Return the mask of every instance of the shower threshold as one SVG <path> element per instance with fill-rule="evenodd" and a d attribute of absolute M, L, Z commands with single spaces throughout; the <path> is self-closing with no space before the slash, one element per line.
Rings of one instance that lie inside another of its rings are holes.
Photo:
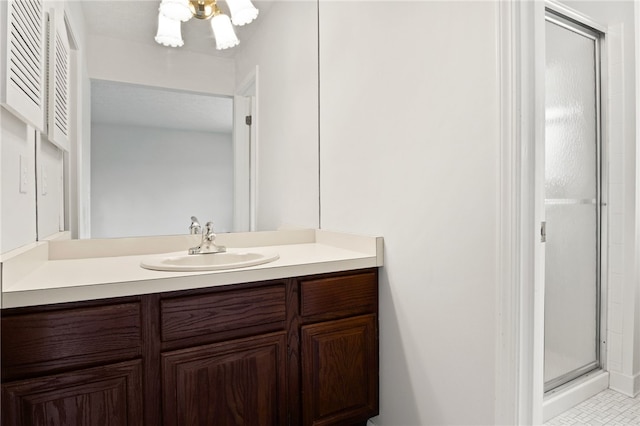
<path fill-rule="evenodd" d="M 609 373 L 601 369 L 597 369 L 586 374 L 566 384 L 556 388 L 546 393 L 543 400 L 543 421 L 545 422 L 570 409 L 576 405 L 588 399 L 609 387 Z"/>

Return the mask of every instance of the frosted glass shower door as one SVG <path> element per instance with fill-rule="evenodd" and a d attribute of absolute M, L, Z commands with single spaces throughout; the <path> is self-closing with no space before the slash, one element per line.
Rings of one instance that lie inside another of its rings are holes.
<path fill-rule="evenodd" d="M 545 349 L 544 369 L 545 391 L 551 390 L 599 366 L 599 336 L 600 210 L 600 170 L 599 147 L 600 143 L 599 78 L 599 33 L 561 18 L 548 11 L 546 24 L 545 179 L 546 250 L 545 259 Z"/>

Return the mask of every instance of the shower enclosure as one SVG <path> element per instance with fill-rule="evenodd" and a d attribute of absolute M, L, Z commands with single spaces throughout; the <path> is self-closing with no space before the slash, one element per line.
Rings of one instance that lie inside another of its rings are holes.
<path fill-rule="evenodd" d="M 544 391 L 551 391 L 601 366 L 601 256 L 602 234 L 601 117 L 600 82 L 601 32 L 547 9 L 545 27 L 546 40 L 545 99 L 545 221 L 542 227 L 542 239 L 546 238 L 545 271 L 545 308 Z"/>

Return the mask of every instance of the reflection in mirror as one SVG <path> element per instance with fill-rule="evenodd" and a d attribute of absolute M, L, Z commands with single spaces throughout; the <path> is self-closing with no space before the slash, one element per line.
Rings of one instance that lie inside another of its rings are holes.
<path fill-rule="evenodd" d="M 159 0 L 108 1 L 93 0 L 81 2 L 85 22 L 86 86 L 91 86 L 92 111 L 83 115 L 84 136 L 83 151 L 79 153 L 77 204 L 70 207 L 78 216 L 74 237 L 88 238 L 186 233 L 193 214 L 203 222 L 213 219 L 216 232 L 276 229 L 283 225 L 317 227 L 319 223 L 317 5 L 315 0 L 285 1 L 253 0 L 260 11 L 258 18 L 249 25 L 235 28 L 241 44 L 231 49 L 217 51 L 209 22 L 193 19 L 182 25 L 183 48 L 164 47 L 155 42 Z M 195 106 L 205 100 L 232 105 L 231 130 L 224 131 L 199 128 L 211 115 L 171 130 L 164 118 L 161 125 L 126 121 L 116 124 L 96 115 L 105 104 L 119 99 L 122 105 L 115 108 L 121 116 L 149 119 L 151 109 L 164 102 L 175 113 L 185 110 L 185 102 Z M 209 146 L 208 153 L 202 145 L 187 145 L 185 134 L 199 132 L 226 134 L 226 142 Z M 151 105 L 141 104 L 146 92 L 153 93 Z M 150 178 L 151 169 L 162 172 L 160 176 Z M 244 123 L 247 115 L 252 116 L 250 127 Z M 214 188 L 223 198 L 213 199 Z M 139 131 L 124 135 L 125 128 Z M 183 100 L 189 96 L 196 96 L 198 100 Z M 177 141 L 178 145 L 169 145 L 169 140 Z"/>
<path fill-rule="evenodd" d="M 99 80 L 93 80 L 91 86 L 92 99 L 91 132 L 92 147 L 91 154 L 92 191 L 91 198 L 91 229 L 93 238 L 181 234 L 186 233 L 192 214 L 205 221 L 215 218 L 215 231 L 248 230 L 248 223 L 234 225 L 233 211 L 234 166 L 233 145 L 233 102 L 231 98 Z"/>

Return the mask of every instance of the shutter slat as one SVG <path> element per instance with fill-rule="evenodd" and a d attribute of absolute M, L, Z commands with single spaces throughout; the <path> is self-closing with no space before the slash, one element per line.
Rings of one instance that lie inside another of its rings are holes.
<path fill-rule="evenodd" d="M 9 12 L 9 19 L 11 23 L 9 34 L 10 48 L 8 52 L 9 62 L 8 76 L 11 82 L 32 101 L 40 109 L 42 102 L 42 47 L 42 0 L 15 0 L 10 3 Z"/>
<path fill-rule="evenodd" d="M 25 67 L 29 69 L 29 74 L 33 74 L 34 78 L 34 81 L 39 81 L 40 73 L 38 69 L 37 70 L 38 65 L 34 62 L 34 58 L 32 53 L 21 44 L 19 39 L 15 38 L 11 40 L 10 44 L 12 48 L 13 57 L 20 59 L 20 63 L 24 64 Z"/>
<path fill-rule="evenodd" d="M 40 71 L 37 59 L 37 51 L 32 44 L 31 44 L 25 39 L 23 34 L 21 33 L 19 29 L 15 28 L 14 23 L 12 23 L 12 38 L 11 40 L 14 47 L 19 49 L 23 57 L 28 60 L 32 64 L 34 73 L 39 76 Z M 16 53 L 14 50 L 12 53 Z"/>
<path fill-rule="evenodd" d="M 24 93 L 28 95 L 32 98 L 39 99 L 39 92 L 38 87 L 33 85 L 33 82 L 29 79 L 29 75 L 24 72 L 24 65 L 18 62 L 16 57 L 13 57 L 10 62 L 13 68 L 13 71 L 10 77 L 14 77 L 18 78 L 20 82 L 19 86 Z"/>
<path fill-rule="evenodd" d="M 50 84 L 54 85 L 50 94 L 53 98 L 52 108 L 53 112 L 52 123 L 62 134 L 65 138 L 68 137 L 69 125 L 68 107 L 69 103 L 69 49 L 65 42 L 66 35 L 63 25 L 57 26 L 52 31 L 50 37 L 55 39 L 49 41 L 54 45 L 49 47 L 50 56 L 50 60 L 53 61 L 53 79 Z"/>
<path fill-rule="evenodd" d="M 17 22 L 22 32 L 36 51 L 39 50 L 41 41 L 40 38 L 40 24 L 38 16 L 28 13 L 25 8 L 19 6 L 24 2 L 20 1 L 17 1 L 16 14 L 13 16 L 20 17 L 13 22 Z"/>

